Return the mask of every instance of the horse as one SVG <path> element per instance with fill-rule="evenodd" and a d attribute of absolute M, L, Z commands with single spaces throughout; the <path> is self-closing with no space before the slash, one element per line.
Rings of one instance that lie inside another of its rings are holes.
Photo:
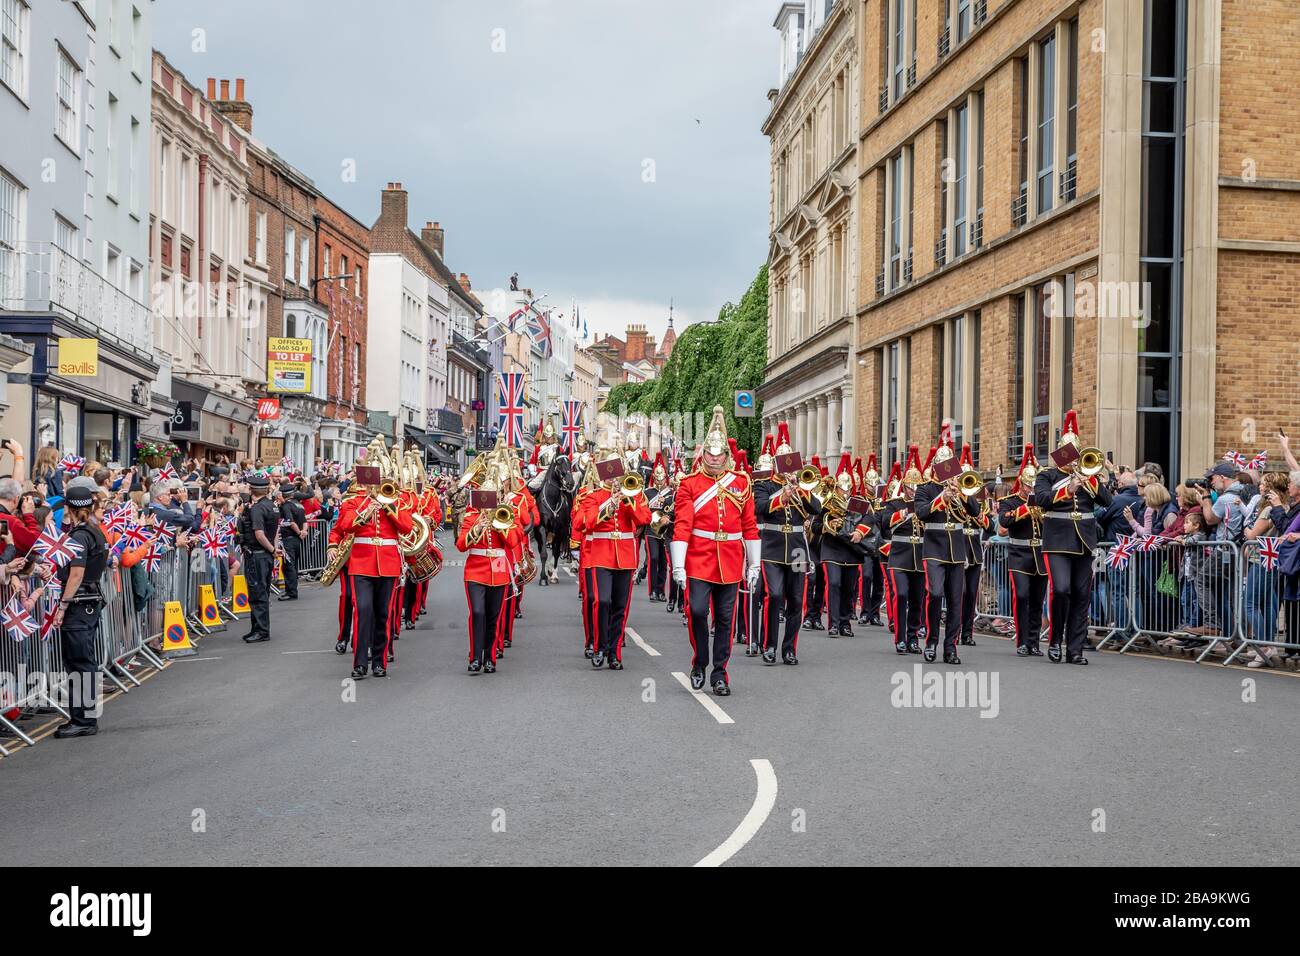
<path fill-rule="evenodd" d="M 570 459 L 563 453 L 554 456 L 538 478 L 534 495 L 541 518 L 540 522 L 531 529 L 532 536 L 537 545 L 539 557 L 538 584 L 542 586 L 556 583 L 561 555 L 568 552 L 571 529 L 571 512 L 575 490 L 575 484 Z M 548 543 L 552 565 L 548 575 L 547 566 L 547 547 Z"/>

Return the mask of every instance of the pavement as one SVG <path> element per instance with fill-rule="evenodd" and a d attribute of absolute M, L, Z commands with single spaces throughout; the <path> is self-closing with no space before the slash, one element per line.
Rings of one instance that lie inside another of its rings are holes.
<path fill-rule="evenodd" d="M 574 578 L 562 571 L 556 586 L 528 586 L 515 640 L 495 675 L 467 675 L 466 611 L 460 569 L 451 560 L 432 586 L 428 614 L 400 638 L 388 678 L 349 682 L 350 658 L 334 654 L 338 592 L 304 584 L 298 603 L 272 603 L 272 642 L 245 646 L 242 622 L 201 641 L 199 651 L 106 705 L 98 737 L 44 741 L 0 761 L 7 810 L 0 818 L 0 865 L 325 865 L 353 864 L 598 865 L 927 864 L 1224 865 L 1294 864 L 1300 855 L 1292 732 L 1300 722 L 1300 684 L 1288 674 L 1252 673 L 1170 659 L 1096 653 L 1087 668 L 1017 658 L 1009 641 L 981 636 L 956 668 L 895 655 L 882 628 L 856 626 L 853 639 L 801 631 L 798 666 L 768 666 L 735 652 L 730 698 L 691 694 L 674 675 L 690 672 L 687 630 L 640 586 L 634 592 L 623 672 L 595 671 L 584 657 Z M 980 706 L 902 707 L 916 674 L 965 673 L 995 694 Z"/>

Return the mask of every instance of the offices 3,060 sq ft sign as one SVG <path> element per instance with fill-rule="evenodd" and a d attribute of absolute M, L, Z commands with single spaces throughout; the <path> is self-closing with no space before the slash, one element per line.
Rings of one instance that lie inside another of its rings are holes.
<path fill-rule="evenodd" d="M 312 340 L 293 338 L 269 338 L 268 343 L 268 392 L 307 394 L 311 389 Z"/>

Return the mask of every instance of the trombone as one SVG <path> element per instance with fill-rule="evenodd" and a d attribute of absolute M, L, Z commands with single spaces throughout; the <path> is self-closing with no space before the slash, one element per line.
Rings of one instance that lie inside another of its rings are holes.
<path fill-rule="evenodd" d="M 1089 478 L 1096 476 L 1106 469 L 1105 456 L 1099 448 L 1091 447 L 1082 448 L 1079 459 L 1072 464 L 1073 470 L 1084 477 Z"/>

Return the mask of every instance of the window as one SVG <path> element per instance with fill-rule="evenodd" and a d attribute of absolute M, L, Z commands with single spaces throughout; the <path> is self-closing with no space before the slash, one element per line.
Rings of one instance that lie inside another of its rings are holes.
<path fill-rule="evenodd" d="M 1007 460 L 1019 460 L 1023 454 L 1024 436 L 1024 421 L 1025 349 L 1026 333 L 1024 317 L 1024 295 L 1019 293 L 1012 297 L 1012 317 L 1011 321 L 1014 341 L 1013 360 L 1015 389 L 1013 394 L 1011 422 L 1012 428 L 1007 456 Z"/>
<path fill-rule="evenodd" d="M 284 254 L 284 281 L 291 282 L 295 281 L 294 262 L 296 239 L 296 231 L 291 227 L 286 227 L 285 233 Z"/>
<path fill-rule="evenodd" d="M 168 164 L 170 149 L 170 143 L 165 139 L 160 139 L 159 164 L 159 205 L 160 219 L 168 222 L 170 206 L 169 198 L 170 182 L 168 176 Z"/>
<path fill-rule="evenodd" d="M 1066 137 L 1066 166 L 1073 170 L 1077 159 L 1078 70 L 1078 19 L 1072 19 L 1067 26 L 1067 94 Z M 1073 183 L 1069 183 L 1069 193 L 1064 198 L 1073 198 Z"/>
<path fill-rule="evenodd" d="M 957 13 L 957 42 L 959 43 L 965 40 L 970 34 L 972 26 L 972 0 L 958 0 Z"/>
<path fill-rule="evenodd" d="M 21 298 L 21 286 L 18 262 L 18 249 L 24 233 L 23 222 L 25 190 L 0 170 L 0 303 L 4 303 L 11 298 Z"/>
<path fill-rule="evenodd" d="M 76 257 L 76 241 L 77 229 L 69 222 L 56 214 L 54 224 L 54 243 L 57 248 L 70 255 Z"/>
<path fill-rule="evenodd" d="M 885 22 L 882 28 L 889 39 L 886 51 L 885 75 L 881 87 L 880 111 L 884 111 L 889 102 L 897 101 L 915 82 L 916 0 L 889 0 L 883 7 Z"/>
<path fill-rule="evenodd" d="M 297 322 L 295 313 L 286 313 L 284 321 L 284 337 L 289 338 L 296 338 Z"/>
<path fill-rule="evenodd" d="M 80 151 L 80 99 L 81 73 L 74 62 L 60 46 L 58 53 L 57 109 L 56 131 L 61 140 L 74 151 Z"/>
<path fill-rule="evenodd" d="M 363 267 L 359 264 L 355 267 L 354 291 L 358 298 L 362 297 L 363 291 Z"/>
<path fill-rule="evenodd" d="M 1030 98 L 1029 69 L 1029 59 L 1025 57 L 1017 61 L 1017 71 L 1019 94 L 1020 117 L 1019 122 L 1019 173 L 1020 193 L 1023 197 L 1028 195 L 1029 159 L 1028 145 L 1029 141 L 1029 104 Z"/>
<path fill-rule="evenodd" d="M 1037 189 L 1037 212 L 1041 214 L 1050 210 L 1053 204 L 1054 149 L 1055 87 L 1055 36 L 1050 36 L 1039 42 L 1039 72 L 1037 88 L 1038 111 L 1036 153 Z"/>
<path fill-rule="evenodd" d="M 969 107 L 964 104 L 954 111 L 953 136 L 950 144 L 953 173 L 953 216 L 952 245 L 954 256 L 960 256 L 966 252 L 968 170 L 969 120 Z"/>
<path fill-rule="evenodd" d="M 119 250 L 106 244 L 105 253 L 104 278 L 115 287 L 121 287 L 121 259 Z"/>
<path fill-rule="evenodd" d="M 255 253 L 255 261 L 260 265 L 266 265 L 267 218 L 265 212 L 259 211 L 256 214 Z"/>
<path fill-rule="evenodd" d="M 136 183 L 139 178 L 136 174 L 136 158 L 138 151 L 141 132 L 141 123 L 133 116 L 130 121 L 130 137 L 128 143 L 127 173 L 128 181 L 128 208 L 135 213 L 139 214 L 139 193 Z"/>
<path fill-rule="evenodd" d="M 108 105 L 108 120 L 105 126 L 106 177 L 105 186 L 105 193 L 111 198 L 117 197 L 118 191 L 119 163 L 114 147 L 114 132 L 117 120 L 118 98 L 110 94 Z"/>
<path fill-rule="evenodd" d="M 897 100 L 904 91 L 906 63 L 904 54 L 906 31 L 905 9 L 907 0 L 893 0 L 891 17 L 893 21 L 890 56 L 890 65 L 892 80 L 892 99 Z"/>
<path fill-rule="evenodd" d="M 29 8 L 25 0 L 0 0 L 0 80 L 22 99 L 27 98 L 27 56 Z"/>
<path fill-rule="evenodd" d="M 301 239 L 300 249 L 298 283 L 303 286 L 309 287 L 311 276 L 310 243 L 309 238 L 305 237 Z"/>
<path fill-rule="evenodd" d="M 912 216 L 911 149 L 909 145 L 886 162 L 888 188 L 886 226 L 884 239 L 885 259 L 883 265 L 886 290 L 894 289 L 910 279 L 911 235 Z"/>
<path fill-rule="evenodd" d="M 144 58 L 148 50 L 143 37 L 143 17 L 138 8 L 133 6 L 131 30 L 132 34 L 132 68 L 135 73 L 142 76 L 144 72 Z"/>
<path fill-rule="evenodd" d="M 322 277 L 327 278 L 333 275 L 331 270 L 332 266 L 332 250 L 328 243 L 323 245 L 323 270 Z"/>
<path fill-rule="evenodd" d="M 1032 289 L 1033 313 L 1032 397 L 1031 408 L 1033 430 L 1032 435 L 1036 457 L 1043 459 L 1049 454 L 1051 395 L 1051 335 L 1053 308 L 1052 283 L 1045 283 Z"/>
<path fill-rule="evenodd" d="M 340 256 L 339 273 L 341 276 L 345 276 L 349 275 L 348 262 L 348 257 L 345 255 Z M 345 278 L 341 280 L 341 286 L 346 290 L 348 280 Z"/>
<path fill-rule="evenodd" d="M 182 233 L 189 233 L 191 227 L 190 214 L 190 209 L 188 201 L 191 161 L 188 156 L 182 154 L 180 163 L 178 189 L 179 223 Z"/>
<path fill-rule="evenodd" d="M 901 446 L 900 421 L 901 344 L 895 341 L 885 348 L 886 380 L 886 407 L 887 423 L 885 455 L 885 461 L 898 461 Z"/>

